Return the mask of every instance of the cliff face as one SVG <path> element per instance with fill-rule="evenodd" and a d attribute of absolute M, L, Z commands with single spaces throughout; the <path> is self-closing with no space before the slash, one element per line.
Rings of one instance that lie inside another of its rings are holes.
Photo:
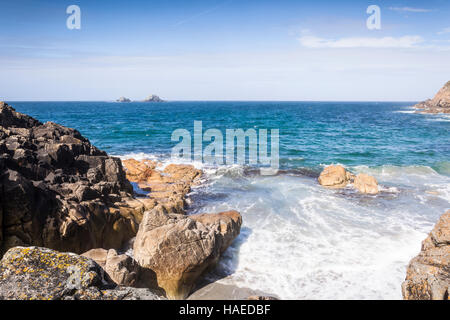
<path fill-rule="evenodd" d="M 406 278 L 402 286 L 402 291 L 404 299 L 409 300 L 449 300 L 450 274 L 450 211 L 447 211 L 439 220 L 429 235 L 422 243 L 422 249 L 419 255 L 412 259 L 407 269 L 407 273 Z"/>
<path fill-rule="evenodd" d="M 128 200 L 132 199 L 132 187 L 126 178 L 120 159 L 111 157 L 94 146 L 76 130 L 50 122 L 44 124 L 33 118 L 17 112 L 5 103 L 0 103 L 0 256 L 11 247 L 32 245 L 79 253 L 96 247 L 118 248 L 136 234 L 139 217 L 134 216 L 132 210 L 122 215 Z"/>
<path fill-rule="evenodd" d="M 421 110 L 415 112 L 422 113 L 450 113 L 450 80 L 441 88 L 434 98 L 421 102 L 413 107 Z"/>

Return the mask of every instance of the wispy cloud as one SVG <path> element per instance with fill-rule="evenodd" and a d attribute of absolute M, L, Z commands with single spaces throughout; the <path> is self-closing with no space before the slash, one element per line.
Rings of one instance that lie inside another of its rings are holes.
<path fill-rule="evenodd" d="M 352 37 L 336 39 L 326 39 L 314 36 L 303 36 L 298 39 L 302 46 L 309 48 L 413 48 L 425 40 L 421 37 L 416 35 L 414 36 L 392 37 L 371 38 L 373 37 Z"/>
<path fill-rule="evenodd" d="M 440 35 L 450 33 L 450 27 L 446 27 L 448 28 L 445 28 L 442 30 L 436 33 Z"/>
<path fill-rule="evenodd" d="M 207 14 L 211 13 L 228 4 L 234 0 L 229 0 L 224 2 L 223 2 L 216 6 L 203 11 L 196 14 L 180 21 L 179 21 L 173 25 L 173 27 L 177 27 L 191 21 L 201 17 Z"/>
<path fill-rule="evenodd" d="M 430 9 L 421 8 L 407 7 L 389 7 L 389 10 L 400 12 L 404 12 L 421 13 L 431 12 L 434 10 Z"/>

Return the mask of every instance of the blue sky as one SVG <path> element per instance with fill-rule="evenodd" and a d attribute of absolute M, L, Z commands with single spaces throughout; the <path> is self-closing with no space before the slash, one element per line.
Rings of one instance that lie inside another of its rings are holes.
<path fill-rule="evenodd" d="M 0 100 L 112 100 L 124 95 L 137 100 L 154 93 L 170 100 L 387 100 L 414 101 L 431 97 L 450 77 L 450 2 L 445 0 L 423 1 L 295 1 L 237 0 L 183 1 L 51 0 L 29 1 L 22 0 L 8 1 L 0 0 Z M 81 8 L 81 30 L 69 30 L 66 26 L 66 7 L 75 4 Z M 369 5 L 378 5 L 381 9 L 381 30 L 369 30 L 366 26 L 367 15 L 366 10 Z"/>

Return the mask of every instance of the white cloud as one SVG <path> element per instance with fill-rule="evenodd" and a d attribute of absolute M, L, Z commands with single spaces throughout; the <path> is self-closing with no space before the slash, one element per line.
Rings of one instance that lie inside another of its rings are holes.
<path fill-rule="evenodd" d="M 405 12 L 422 13 L 431 12 L 434 10 L 421 8 L 405 7 L 389 7 L 389 10 L 401 12 Z"/>
<path fill-rule="evenodd" d="M 446 27 L 448 28 L 445 28 L 441 31 L 436 34 L 440 34 L 439 35 L 450 33 L 450 27 Z"/>
<path fill-rule="evenodd" d="M 422 37 L 418 36 L 388 37 L 377 38 L 363 37 L 353 37 L 337 39 L 326 39 L 314 36 L 304 36 L 299 38 L 301 45 L 308 48 L 411 48 L 424 41 Z"/>

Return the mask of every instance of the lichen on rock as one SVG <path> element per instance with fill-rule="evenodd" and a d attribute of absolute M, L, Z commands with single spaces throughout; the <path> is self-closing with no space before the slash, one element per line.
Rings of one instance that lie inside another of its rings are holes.
<path fill-rule="evenodd" d="M 149 289 L 138 289 L 126 287 L 118 287 L 107 277 L 104 271 L 94 260 L 71 253 L 61 253 L 47 248 L 31 247 L 15 247 L 7 251 L 0 262 L 0 300 L 110 300 L 133 299 L 161 299 Z"/>

